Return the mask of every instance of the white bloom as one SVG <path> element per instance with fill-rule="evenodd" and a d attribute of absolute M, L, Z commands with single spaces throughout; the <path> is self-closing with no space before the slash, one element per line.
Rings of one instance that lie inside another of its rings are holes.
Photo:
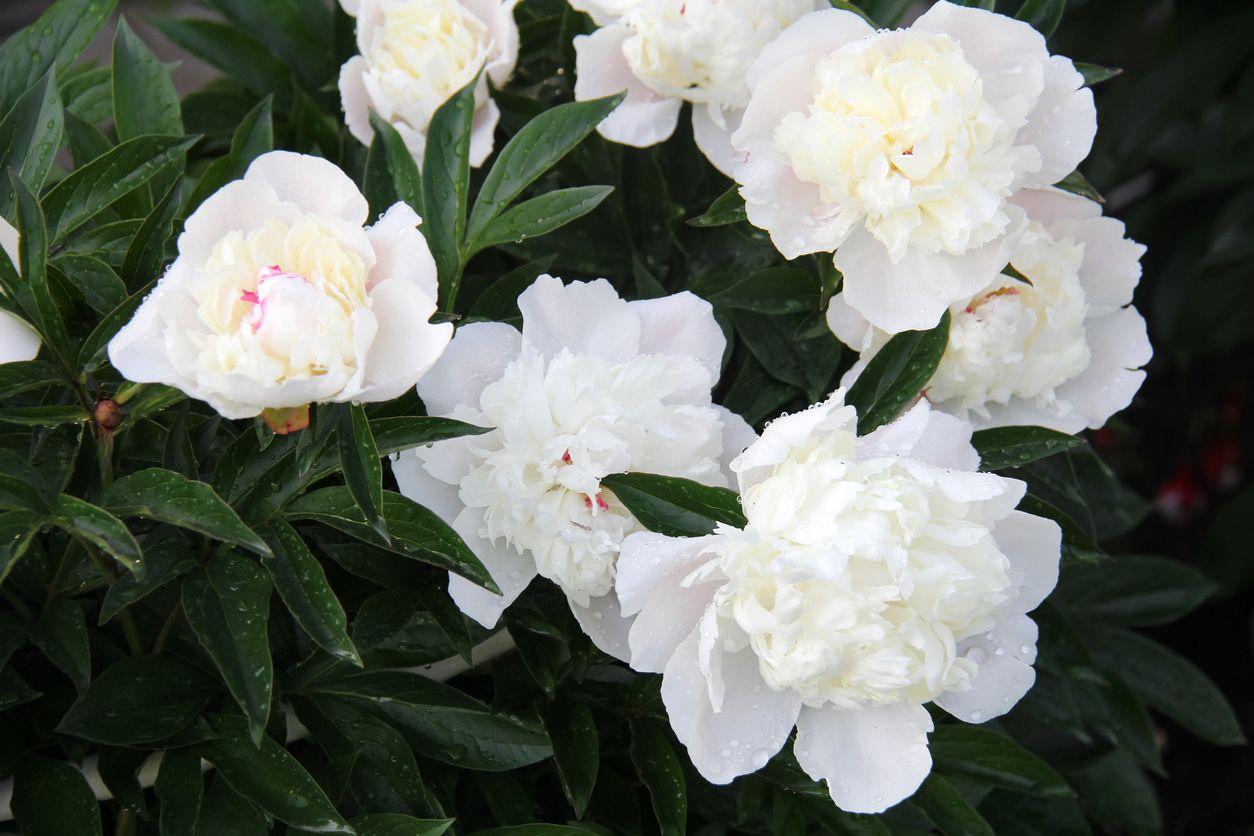
<path fill-rule="evenodd" d="M 673 727 L 703 777 L 720 784 L 763 766 L 798 727 L 795 755 L 812 778 L 826 780 L 835 803 L 851 812 L 879 812 L 913 793 L 931 768 L 926 736 L 933 726 L 924 704 L 931 701 L 968 723 L 987 720 L 1007 712 L 1034 683 L 1036 627 L 1026 616 L 1057 582 L 1061 531 L 1050 521 L 1014 510 L 1025 490 L 1022 482 L 978 471 L 968 424 L 921 403 L 895 422 L 857 438 L 856 415 L 839 390 L 829 400 L 801 413 L 777 419 L 734 463 L 748 524 L 743 531 L 724 526 L 705 538 L 672 538 L 650 533 L 634 534 L 621 547 L 616 587 L 623 612 L 637 617 L 629 635 L 632 668 L 663 672 L 662 696 Z"/>
<path fill-rule="evenodd" d="M 1069 59 L 1048 54 L 1043 37 L 1026 23 L 980 9 L 959 7 L 941 0 L 908 29 L 877 32 L 854 13 L 829 9 L 803 17 L 766 48 L 747 76 L 753 95 L 732 144 L 743 160 L 734 169 L 752 223 L 768 231 L 779 251 L 790 259 L 806 253 L 834 251 L 848 303 L 879 328 L 892 333 L 933 327 L 949 304 L 978 292 L 1003 268 L 1022 224 L 1022 212 L 1008 200 L 1019 189 L 1046 187 L 1062 179 L 1088 154 L 1097 125 L 1092 97 Z"/>
<path fill-rule="evenodd" d="M 0 307 L 0 364 L 31 360 L 37 356 L 41 344 L 39 335 L 26 321 Z M 20 270 L 19 255 L 19 233 L 4 219 L 0 217 L 0 248 L 9 258 L 16 269 Z"/>
<path fill-rule="evenodd" d="M 925 393 L 935 407 L 972 421 L 977 426 L 1040 425 L 1071 433 L 1102 426 L 1113 414 L 1128 405 L 1146 376 L 1140 369 L 1153 356 L 1142 316 L 1129 304 L 1141 273 L 1139 261 L 1146 248 L 1125 238 L 1122 222 L 1101 216 L 1097 203 L 1053 189 L 1020 192 L 1011 202 L 1025 210 L 1030 221 L 1009 262 L 1031 284 L 1000 274 L 973 296 L 952 303 L 949 346 Z M 828 322 L 837 337 L 862 355 L 841 383 L 849 386 L 891 336 L 872 326 L 838 294 L 828 309 Z"/>
<path fill-rule="evenodd" d="M 409 206 L 398 202 L 374 226 L 364 227 L 369 212 L 365 197 L 340 169 L 321 159 L 277 150 L 255 159 L 242 180 L 232 182 L 210 197 L 189 217 L 178 241 L 178 257 L 132 319 L 109 344 L 110 362 L 128 380 L 170 385 L 209 403 L 227 418 L 248 418 L 267 410 L 299 407 L 313 402 L 380 401 L 399 397 L 436 361 L 452 336 L 452 324 L 429 324 L 437 293 L 435 265 L 417 225 L 421 221 Z"/>
<path fill-rule="evenodd" d="M 538 573 L 560 585 L 586 632 L 605 651 L 625 659 L 628 621 L 620 617 L 612 589 L 617 555 L 623 538 L 642 527 L 600 482 L 607 474 L 643 472 L 688 478 L 710 485 L 727 486 L 726 463 L 754 437 L 744 421 L 711 401 L 725 342 L 708 303 L 686 292 L 659 299 L 630 302 L 620 299 L 608 281 L 570 284 L 543 275 L 517 300 L 525 322 L 522 333 L 502 323 L 475 323 L 460 327 L 446 355 L 417 386 L 429 413 L 493 428 L 488 434 L 450 440 L 402 453 L 392 466 L 402 492 L 448 520 L 487 567 L 503 593 L 497 596 L 452 575 L 449 592 L 462 611 L 489 628 Z"/>
<path fill-rule="evenodd" d="M 369 145 L 375 135 L 368 116 L 372 110 L 396 128 L 414 157 L 421 162 L 429 123 L 438 107 L 483 71 L 475 91 L 476 104 L 470 150 L 471 165 L 478 166 L 491 154 L 499 110 L 489 96 L 489 81 L 498 88 L 508 82 L 518 58 L 519 34 L 512 12 L 518 0 L 340 0 L 346 11 L 357 17 L 357 41 L 359 54 L 348 61 L 341 70 L 339 86 L 348 129 L 361 143 Z"/>
<path fill-rule="evenodd" d="M 625 101 L 597 128 L 606 139 L 643 148 L 664 140 L 673 133 L 684 100 L 693 103 L 693 135 L 704 154 L 724 173 L 731 174 L 733 161 L 730 139 L 750 98 L 745 72 L 764 47 L 801 16 L 828 5 L 826 0 L 571 0 L 572 7 L 589 13 L 601 28 L 591 35 L 575 37 L 577 79 L 574 93 L 580 101 L 627 91 Z"/>

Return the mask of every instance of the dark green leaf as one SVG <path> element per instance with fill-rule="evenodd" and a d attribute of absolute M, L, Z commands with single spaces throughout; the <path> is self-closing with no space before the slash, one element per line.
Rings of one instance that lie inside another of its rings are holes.
<path fill-rule="evenodd" d="M 937 770 L 945 775 L 970 779 L 989 785 L 1040 796 L 1065 796 L 1073 793 L 1059 775 L 1048 765 L 1006 736 L 987 729 L 967 726 L 946 725 L 937 727 L 930 738 L 929 744 Z"/>
<path fill-rule="evenodd" d="M 60 144 L 63 127 L 63 115 L 62 104 L 53 78 L 49 73 L 22 94 L 0 122 L 0 172 L 12 169 L 31 190 L 37 193 L 42 189 Z M 0 215 L 11 216 L 14 196 L 8 177 L 0 178 Z"/>
<path fill-rule="evenodd" d="M 738 187 L 734 186 L 718 197 L 702 215 L 689 221 L 690 225 L 698 227 L 711 227 L 722 226 L 741 222 L 747 220 L 745 201 L 740 195 Z"/>
<path fill-rule="evenodd" d="M 84 775 L 69 763 L 32 754 L 23 758 L 14 778 L 12 804 L 14 817 L 26 836 L 99 836 L 102 832 L 98 803 Z"/>
<path fill-rule="evenodd" d="M 1052 35 L 1061 21 L 1065 10 L 1066 0 L 1025 0 L 1016 15 L 1018 19 L 1026 21 L 1046 37 Z"/>
<path fill-rule="evenodd" d="M 212 20 L 192 18 L 169 20 L 159 18 L 151 22 L 171 41 L 207 63 L 238 79 L 259 95 L 280 92 L 289 86 L 289 73 L 284 63 L 241 29 Z"/>
<path fill-rule="evenodd" d="M 642 781 L 648 789 L 656 819 L 663 836 L 681 836 L 686 833 L 687 809 L 688 805 L 683 767 L 662 726 L 655 720 L 640 718 L 631 721 L 630 757 Z"/>
<path fill-rule="evenodd" d="M 205 795 L 196 825 L 196 836 L 220 836 L 226 832 L 234 836 L 266 836 L 271 833 L 273 823 L 257 805 L 236 791 L 228 781 L 217 775 Z M 198 753 L 196 759 L 201 760 Z"/>
<path fill-rule="evenodd" d="M 390 813 L 377 813 L 359 817 L 351 821 L 359 836 L 440 836 L 453 824 L 453 819 L 416 819 L 402 814 Z"/>
<path fill-rule="evenodd" d="M 1149 626 L 1168 623 L 1188 614 L 1215 592 L 1216 586 L 1201 573 L 1180 561 L 1151 556 L 1122 556 L 1098 564 L 1069 563 L 1065 567 L 1054 599 L 1080 618 L 1123 626 Z"/>
<path fill-rule="evenodd" d="M 35 535 L 40 529 L 42 521 L 41 515 L 24 511 L 11 511 L 0 514 L 0 583 L 2 583 L 28 549 Z"/>
<path fill-rule="evenodd" d="M 314 641 L 331 655 L 360 666 L 362 661 L 347 633 L 347 617 L 344 610 L 327 580 L 322 567 L 297 533 L 289 524 L 279 521 L 271 524 L 267 533 L 274 557 L 261 561 L 272 577 L 276 589 L 297 622 Z"/>
<path fill-rule="evenodd" d="M 140 516 L 161 521 L 203 534 L 218 540 L 242 546 L 266 557 L 271 552 L 262 538 L 245 525 L 227 503 L 218 496 L 209 485 L 160 468 L 149 468 L 116 480 L 105 493 L 101 501 L 106 509 L 119 516 Z"/>
<path fill-rule="evenodd" d="M 97 767 L 101 779 L 105 786 L 121 809 L 135 812 L 142 818 L 148 818 L 147 808 L 143 788 L 140 783 L 138 772 L 151 753 L 137 749 L 117 747 L 103 747 L 98 754 Z"/>
<path fill-rule="evenodd" d="M 249 719 L 250 731 L 255 743 L 261 739 L 270 713 L 273 671 L 267 633 L 271 584 L 265 572 L 255 562 L 235 553 L 228 553 L 217 558 L 182 582 L 182 606 L 190 626 L 221 672 L 230 691 Z"/>
<path fill-rule="evenodd" d="M 946 780 L 937 774 L 931 774 L 911 799 L 946 836 L 994 836 L 994 831 L 968 801 Z"/>
<path fill-rule="evenodd" d="M 337 73 L 336 52 L 332 47 L 329 9 L 324 4 L 290 0 L 210 0 L 227 18 L 235 22 L 240 30 L 263 44 L 294 72 L 308 90 L 318 90 Z M 247 60 L 254 60 L 249 53 Z"/>
<path fill-rule="evenodd" d="M 608 489 L 647 529 L 672 536 L 698 536 L 709 534 L 719 522 L 740 528 L 745 526 L 746 522 L 736 494 L 728 489 L 702 485 L 687 479 L 649 474 L 630 473 L 607 476 L 602 481 L 602 486 Z"/>
<path fill-rule="evenodd" d="M 220 688 L 215 680 L 170 656 L 144 656 L 122 659 L 101 673 L 61 720 L 56 731 L 109 745 L 127 745 L 153 742 L 167 738 L 188 726 Z"/>
<path fill-rule="evenodd" d="M 44 214 L 36 197 L 27 184 L 10 171 L 9 177 L 17 208 L 18 228 L 20 235 L 20 269 L 24 287 L 19 300 L 32 316 L 32 322 L 45 340 L 45 345 L 62 358 L 68 354 L 69 339 L 65 323 L 51 293 L 47 271 L 47 260 L 49 244 Z"/>
<path fill-rule="evenodd" d="M 124 141 L 146 135 L 163 135 L 178 136 L 183 134 L 180 101 L 169 74 L 158 58 L 134 32 L 123 17 L 119 22 L 113 45 L 113 92 L 115 125 L 119 141 Z"/>
<path fill-rule="evenodd" d="M 122 266 L 122 275 L 127 287 L 143 286 L 158 278 L 166 259 L 166 248 L 173 234 L 176 216 L 181 208 L 183 193 L 182 180 L 176 178 L 166 193 L 147 216 L 128 246 Z"/>
<path fill-rule="evenodd" d="M 41 476 L 24 458 L 8 450 L 0 449 L 0 509 L 43 513 L 52 510 L 53 498 L 49 496 Z"/>
<path fill-rule="evenodd" d="M 1191 662 L 1151 639 L 1126 630 L 1110 630 L 1100 635 L 1091 649 L 1096 657 L 1137 695 L 1152 707 L 1203 739 L 1217 745 L 1237 745 L 1245 743 L 1246 738 L 1232 708 L 1224 696 L 1207 676 Z"/>
<path fill-rule="evenodd" d="M 221 776 L 239 793 L 252 801 L 268 814 L 294 827 L 318 833 L 339 833 L 352 834 L 353 830 L 341 816 L 314 780 L 295 758 L 268 737 L 249 739 L 249 727 L 241 718 L 220 716 L 211 721 L 214 727 L 222 736 L 203 743 L 197 747 L 204 757 L 216 766 Z"/>
<path fill-rule="evenodd" d="M 553 748 L 555 764 L 563 790 L 578 819 L 583 817 L 595 786 L 600 758 L 598 735 L 592 711 L 586 703 L 573 698 L 567 693 L 563 693 L 541 710 L 541 718 Z"/>
<path fill-rule="evenodd" d="M 389 538 L 385 521 L 381 515 L 382 503 L 382 463 L 364 408 L 361 404 L 346 404 L 338 407 L 337 437 L 341 469 L 348 488 L 362 516 L 386 542 Z"/>
<path fill-rule="evenodd" d="M 467 236 L 474 240 L 513 201 L 532 183 L 552 167 L 592 132 L 598 124 L 616 108 L 623 98 L 621 94 L 599 99 L 561 104 L 545 111 L 530 121 L 512 137 L 498 156 L 477 195 L 468 225 Z"/>
<path fill-rule="evenodd" d="M 373 215 L 378 216 L 385 212 L 398 201 L 405 203 L 421 215 L 423 211 L 422 179 L 416 161 L 395 128 L 372 111 L 370 117 L 375 136 L 367 155 L 363 189 L 369 201 Z"/>
<path fill-rule="evenodd" d="M 487 570 L 455 531 L 434 513 L 399 494 L 388 491 L 383 492 L 382 512 L 392 539 L 387 543 L 363 518 L 347 487 L 330 487 L 308 493 L 289 505 L 286 512 L 289 518 L 314 520 L 374 544 L 456 573 L 493 592 L 500 592 Z"/>
<path fill-rule="evenodd" d="M 767 314 L 788 314 L 818 311 L 820 289 L 816 276 L 808 271 L 792 267 L 776 267 L 752 273 L 732 285 L 715 290 L 707 294 L 708 301 L 716 305 L 752 311 Z"/>
<path fill-rule="evenodd" d="M 1084 85 L 1091 87 L 1121 75 L 1123 70 L 1119 68 L 1107 67 L 1085 62 L 1076 61 L 1075 66 L 1076 70 L 1080 72 L 1084 80 Z"/>
<path fill-rule="evenodd" d="M 819 313 L 787 315 L 767 315 L 740 309 L 731 309 L 731 316 L 735 329 L 756 361 L 770 376 L 800 389 L 810 403 L 820 400 L 829 392 L 841 358 L 842 348 Z"/>
<path fill-rule="evenodd" d="M 33 689 L 15 670 L 8 668 L 0 671 L 0 711 L 5 711 L 35 700 L 41 697 L 42 693 Z"/>
<path fill-rule="evenodd" d="M 421 227 L 438 268 L 441 308 L 451 310 L 455 287 L 460 275 L 460 246 L 464 236 L 469 186 L 469 150 L 472 120 L 475 108 L 474 93 L 479 80 L 478 76 L 443 103 L 434 114 L 428 129 L 422 171 L 424 221 Z"/>
<path fill-rule="evenodd" d="M 320 683 L 309 690 L 321 702 L 329 698 L 345 701 L 387 722 L 401 732 L 415 749 L 426 757 L 466 769 L 486 771 L 505 771 L 538 762 L 553 754 L 547 736 L 535 725 L 492 711 L 485 705 L 448 686 L 427 679 L 417 674 L 399 671 L 367 671 Z"/>
<path fill-rule="evenodd" d="M 544 235 L 592 211 L 614 190 L 612 186 L 582 186 L 556 190 L 525 201 L 505 211 L 488 224 L 481 234 L 471 241 L 468 247 L 468 255 L 488 247 L 510 242 L 521 243 L 527 239 Z"/>
<path fill-rule="evenodd" d="M 207 198 L 230 182 L 243 177 L 249 166 L 256 158 L 274 148 L 273 97 L 267 96 L 245 116 L 234 133 L 228 154 L 213 161 L 201 176 L 189 201 L 190 206 L 197 207 Z"/>
<path fill-rule="evenodd" d="M 1010 426 L 981 430 L 973 433 L 971 441 L 981 458 L 980 470 L 995 471 L 1023 465 L 1065 450 L 1085 446 L 1082 439 L 1042 427 L 1030 426 Z"/>
<path fill-rule="evenodd" d="M 161 836 L 195 836 L 204 793 L 203 779 L 200 756 L 192 748 L 166 750 L 163 756 L 153 789 L 160 802 L 159 824 Z"/>
<path fill-rule="evenodd" d="M 180 538 L 169 538 L 153 544 L 146 543 L 144 551 L 144 572 L 142 578 L 131 574 L 124 575 L 109 587 L 100 611 L 98 623 L 104 624 L 126 607 L 144 598 L 157 589 L 194 569 L 199 564 L 185 541 Z"/>
<path fill-rule="evenodd" d="M 501 321 L 521 316 L 517 304 L 517 298 L 540 275 L 545 273 L 551 266 L 556 256 L 547 256 L 524 264 L 510 271 L 498 279 L 478 296 L 470 310 L 469 316 Z"/>
<path fill-rule="evenodd" d="M 81 406 L 71 405 L 56 406 L 18 407 L 0 410 L 0 423 L 31 426 L 57 427 L 65 424 L 87 422 L 91 417 Z"/>
<path fill-rule="evenodd" d="M 52 70 L 58 75 L 63 75 L 111 15 L 116 5 L 116 0 L 60 0 L 53 4 L 31 25 L 10 37 L 0 47 L 0 113 L 7 113 L 16 99 Z"/>
<path fill-rule="evenodd" d="M 107 314 L 125 301 L 128 295 L 126 286 L 110 266 L 98 258 L 92 256 L 65 252 L 53 261 L 53 265 L 78 291 L 89 306 L 99 314 Z"/>
<path fill-rule="evenodd" d="M 30 641 L 54 664 L 71 679 L 80 694 L 87 689 L 91 678 L 91 660 L 90 643 L 83 611 L 74 600 L 64 597 L 52 598 L 42 611 L 30 635 Z"/>
<path fill-rule="evenodd" d="M 56 368 L 47 362 L 39 360 L 32 360 L 4 364 L 0 364 L 0 400 L 6 399 L 23 392 L 42 387 L 61 381 L 62 379 Z"/>
<path fill-rule="evenodd" d="M 939 324 L 929 331 L 908 331 L 897 334 L 876 354 L 849 389 L 845 401 L 858 410 L 858 435 L 864 435 L 893 420 L 923 391 L 939 364 L 948 344 L 949 314 L 947 310 Z"/>
<path fill-rule="evenodd" d="M 1091 182 L 1082 174 L 1077 169 L 1057 183 L 1055 187 L 1094 201 L 1098 203 L 1105 203 L 1105 199 Z"/>
<path fill-rule="evenodd" d="M 43 201 L 52 241 L 60 241 L 119 199 L 146 183 L 183 155 L 189 147 L 197 141 L 197 137 L 143 136 L 126 141 L 77 169 L 50 190 Z"/>
<path fill-rule="evenodd" d="M 454 653 L 455 649 L 446 632 L 423 605 L 423 596 L 413 591 L 388 591 L 374 594 L 360 605 L 353 622 L 353 639 L 369 665 L 387 667 L 414 667 L 447 658 Z"/>
<path fill-rule="evenodd" d="M 155 280 L 131 295 L 101 320 L 84 341 L 79 353 L 78 363 L 87 368 L 95 368 L 102 362 L 109 342 L 131 318 L 155 284 Z"/>
<path fill-rule="evenodd" d="M 55 511 L 51 519 L 55 524 L 102 550 L 123 564 L 133 573 L 142 574 L 142 553 L 138 543 L 122 521 L 105 510 L 72 496 L 64 494 L 59 497 Z"/>

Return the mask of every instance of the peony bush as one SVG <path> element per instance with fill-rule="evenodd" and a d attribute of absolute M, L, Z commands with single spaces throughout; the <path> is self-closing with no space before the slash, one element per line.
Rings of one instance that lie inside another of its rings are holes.
<path fill-rule="evenodd" d="M 155 21 L 163 35 L 220 76 L 180 98 L 168 67 L 106 0 L 58 0 L 0 46 L 0 711 L 0 831 L 36 835 L 340 833 L 374 836 L 745 833 L 927 834 L 1160 832 L 1152 781 L 1178 728 L 1213 745 L 1244 742 L 1235 711 L 1199 668 L 1135 628 L 1172 624 L 1215 589 L 1197 569 L 1126 546 L 1151 509 L 1104 459 L 1155 354 L 1135 300 L 1147 252 L 1083 174 L 1100 122 L 1092 87 L 1118 73 L 1055 48 L 1064 0 L 946 2 L 772 0 L 204 0 L 207 16 Z M 112 37 L 108 61 L 83 60 L 88 45 Z"/>

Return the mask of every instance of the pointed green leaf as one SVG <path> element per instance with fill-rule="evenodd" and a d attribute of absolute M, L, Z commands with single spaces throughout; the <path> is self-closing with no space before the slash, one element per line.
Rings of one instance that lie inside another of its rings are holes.
<path fill-rule="evenodd" d="M 746 523 L 737 495 L 728 489 L 708 486 L 686 479 L 650 474 L 630 473 L 607 476 L 600 483 L 649 530 L 673 536 L 699 536 L 711 533 L 717 523 L 725 523 L 734 527 L 744 527 Z"/>
<path fill-rule="evenodd" d="M 1054 33 L 1062 19 L 1066 5 L 1066 0 L 1025 0 L 1016 15 L 1019 20 L 1026 21 L 1047 38 Z"/>
<path fill-rule="evenodd" d="M 50 519 L 58 526 L 101 549 L 128 568 L 133 573 L 142 574 L 142 553 L 138 543 L 122 521 L 105 510 L 70 495 L 64 494 L 59 497 L 55 511 Z"/>
<path fill-rule="evenodd" d="M 474 96 L 479 80 L 478 76 L 442 104 L 433 115 L 427 134 L 422 173 L 424 221 L 421 228 L 437 265 L 442 309 L 451 309 L 456 284 L 460 278 L 460 248 L 465 229 L 469 182 L 469 152 L 472 120 L 475 108 Z"/>
<path fill-rule="evenodd" d="M 936 728 L 928 741 L 937 771 L 945 775 L 966 778 L 994 786 L 1030 794 L 1050 797 L 1074 794 L 1063 779 L 1047 764 L 1009 738 L 992 730 L 968 726 L 944 725 Z"/>
<path fill-rule="evenodd" d="M 113 45 L 112 65 L 115 126 L 119 140 L 124 141 L 145 135 L 164 135 L 177 136 L 183 134 L 180 102 L 169 73 L 154 53 L 131 29 L 123 17 L 119 22 Z"/>
<path fill-rule="evenodd" d="M 847 392 L 845 402 L 856 407 L 858 414 L 858 434 L 864 435 L 893 420 L 922 393 L 947 349 L 950 318 L 947 310 L 936 328 L 925 331 L 908 331 L 897 334 L 875 355 Z"/>
<path fill-rule="evenodd" d="M 100 674 L 62 718 L 56 731 L 107 745 L 129 745 L 155 742 L 170 737 L 189 725 L 221 689 L 216 680 L 170 656 L 142 656 L 123 659 L 115 663 Z"/>
<path fill-rule="evenodd" d="M 340 463 L 346 484 L 363 517 L 386 542 L 388 538 L 386 523 L 381 515 L 382 501 L 382 462 L 362 404 L 345 404 L 338 407 L 337 436 Z"/>
<path fill-rule="evenodd" d="M 351 821 L 359 836 L 441 836 L 453 823 L 453 819 L 418 819 L 395 813 L 376 813 L 358 817 Z"/>
<path fill-rule="evenodd" d="M 541 709 L 541 718 L 554 750 L 554 761 L 563 790 L 577 817 L 582 819 L 595 786 L 600 759 L 599 739 L 593 715 L 587 703 L 574 698 L 568 693 L 563 692 L 552 702 Z"/>
<path fill-rule="evenodd" d="M 238 79 L 258 95 L 285 91 L 290 85 L 290 73 L 283 61 L 271 53 L 260 43 L 248 35 L 246 30 L 214 20 L 191 18 L 172 20 L 158 18 L 151 22 L 171 41 L 207 63 Z"/>
<path fill-rule="evenodd" d="M 741 196 L 738 187 L 734 186 L 717 198 L 701 216 L 687 221 L 691 225 L 697 227 L 714 227 L 728 225 L 748 220 L 744 200 Z"/>
<path fill-rule="evenodd" d="M 36 193 L 42 189 L 61 143 L 64 113 L 54 78 L 49 73 L 21 95 L 0 122 L 0 171 L 12 170 Z M 12 186 L 7 177 L 0 180 L 0 216 L 10 216 L 14 201 Z"/>
<path fill-rule="evenodd" d="M 488 224 L 467 246 L 467 257 L 483 249 L 505 243 L 521 243 L 527 239 L 542 236 L 591 212 L 614 190 L 612 186 L 583 186 L 556 190 L 525 201 L 505 211 Z"/>
<path fill-rule="evenodd" d="M 0 514 L 0 584 L 4 581 L 28 549 L 35 535 L 41 527 L 42 519 L 41 515 L 25 511 L 8 511 Z"/>
<path fill-rule="evenodd" d="M 274 676 L 267 633 L 271 584 L 264 570 L 254 562 L 236 553 L 230 552 L 218 557 L 184 580 L 182 587 L 182 605 L 189 624 L 201 644 L 213 659 L 232 694 L 249 719 L 249 730 L 254 743 L 261 740 L 269 717 Z"/>
<path fill-rule="evenodd" d="M 58 597 L 52 599 L 42 611 L 30 635 L 30 641 L 55 665 L 71 679 L 80 695 L 86 690 L 91 678 L 91 661 L 90 642 L 83 610 L 70 598 Z"/>
<path fill-rule="evenodd" d="M 650 719 L 641 718 L 631 720 L 631 741 L 629 749 L 631 759 L 642 781 L 648 789 L 654 813 L 663 836 L 681 836 L 686 833 L 687 811 L 687 795 L 683 767 L 666 733 L 658 722 Z"/>
<path fill-rule="evenodd" d="M 920 808 L 945 836 L 994 836 L 994 831 L 970 803 L 944 778 L 934 773 L 929 775 L 917 792 L 911 798 L 911 803 Z"/>
<path fill-rule="evenodd" d="M 395 128 L 372 111 L 369 116 L 375 136 L 367 154 L 363 188 L 374 216 L 381 215 L 397 202 L 403 202 L 423 216 L 422 178 L 416 161 Z"/>
<path fill-rule="evenodd" d="M 58 0 L 29 26 L 8 38 L 0 47 L 0 113 L 7 113 L 13 102 L 39 79 L 54 70 L 57 75 L 62 75 L 78 57 L 112 13 L 117 0 Z"/>
<path fill-rule="evenodd" d="M 1031 426 L 1009 426 L 980 430 L 972 435 L 971 443 L 980 455 L 980 469 L 984 471 L 996 471 L 1019 466 L 1068 450 L 1084 446 L 1083 439 L 1043 427 Z"/>
<path fill-rule="evenodd" d="M 341 604 L 327 581 L 324 570 L 296 531 L 287 522 L 275 521 L 268 527 L 267 536 L 274 556 L 262 561 L 282 599 L 302 629 L 327 652 L 336 657 L 360 666 L 361 660 L 347 632 L 347 617 Z"/>
<path fill-rule="evenodd" d="M 98 803 L 83 773 L 69 763 L 30 753 L 22 759 L 14 778 L 12 802 L 12 811 L 22 833 L 31 836 L 101 836 L 102 830 Z"/>
<path fill-rule="evenodd" d="M 153 789 L 160 803 L 159 820 L 160 836 L 195 836 L 204 793 L 204 785 L 200 755 L 188 748 L 165 750 Z"/>

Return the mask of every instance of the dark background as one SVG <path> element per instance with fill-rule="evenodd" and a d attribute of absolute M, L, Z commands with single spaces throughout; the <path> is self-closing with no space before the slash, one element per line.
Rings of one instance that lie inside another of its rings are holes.
<path fill-rule="evenodd" d="M 1097 87 L 1100 129 L 1092 156 L 1081 168 L 1107 198 L 1106 211 L 1127 221 L 1130 236 L 1150 246 L 1136 303 L 1148 320 L 1155 351 L 1147 382 L 1134 404 L 1091 439 L 1124 480 L 1156 506 L 1146 521 L 1122 542 L 1120 551 L 1164 555 L 1200 568 L 1217 581 L 1217 596 L 1187 619 L 1150 633 L 1197 663 L 1228 694 L 1248 735 L 1254 728 L 1254 486 L 1249 475 L 1254 454 L 1254 265 L 1254 5 L 1246 0 L 1071 0 L 1064 22 L 1051 41 L 1051 49 L 1079 60 L 1125 69 L 1124 75 Z M 1169 778 L 1158 783 L 1168 833 L 1254 833 L 1254 752 L 1248 747 L 1219 749 L 1161 721 L 1161 741 Z M 203 64 L 180 54 L 143 20 L 154 15 L 196 13 L 196 4 L 169 0 L 122 0 L 132 25 L 163 59 L 182 62 L 174 75 L 180 91 L 194 90 L 212 74 Z M 34 19 L 49 4 L 44 0 L 0 0 L 0 37 Z M 99 56 L 112 35 L 106 31 L 92 49 Z"/>

